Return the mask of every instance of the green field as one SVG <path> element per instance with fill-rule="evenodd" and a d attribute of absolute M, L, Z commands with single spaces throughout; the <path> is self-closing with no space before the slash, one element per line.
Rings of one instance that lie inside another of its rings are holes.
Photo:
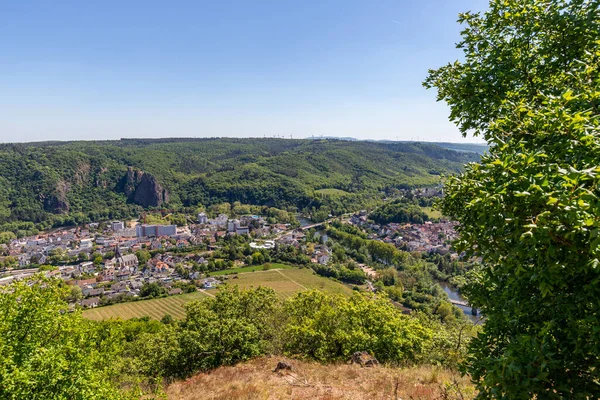
<path fill-rule="evenodd" d="M 327 189 L 323 189 L 315 190 L 315 194 L 316 193 L 329 196 L 343 196 L 350 195 L 350 193 L 343 190 L 332 188 L 325 188 Z"/>
<path fill-rule="evenodd" d="M 431 207 L 422 207 L 423 212 L 425 212 L 428 216 L 430 218 L 440 218 L 442 217 L 442 213 L 440 211 L 436 210 L 435 210 Z"/>
<path fill-rule="evenodd" d="M 286 298 L 302 290 L 317 289 L 331 293 L 346 294 L 350 294 L 352 290 L 348 287 L 336 281 L 316 275 L 312 270 L 307 268 L 303 269 L 293 268 L 294 269 L 280 270 L 259 271 L 252 273 L 248 273 L 240 274 L 235 277 L 230 277 L 228 283 L 239 286 L 243 288 L 262 286 L 273 288 L 277 293 L 280 298 Z"/>
<path fill-rule="evenodd" d="M 109 306 L 85 310 L 83 313 L 84 317 L 95 320 L 101 320 L 115 318 L 129 319 L 130 318 L 148 316 L 154 319 L 161 319 L 165 314 L 169 314 L 176 318 L 183 318 L 185 314 L 183 304 L 195 300 L 201 299 L 209 296 L 203 292 L 193 292 L 179 295 L 156 299 L 137 301 L 133 302 L 121 303 Z"/>
<path fill-rule="evenodd" d="M 259 265 L 257 266 L 248 266 L 242 267 L 223 270 L 220 271 L 210 272 L 210 276 L 227 275 L 238 273 L 252 272 L 257 271 L 264 271 L 264 265 Z M 294 268 L 288 265 L 276 263 L 271 263 L 270 269 L 289 269 Z"/>
<path fill-rule="evenodd" d="M 332 293 L 349 294 L 353 291 L 348 287 L 333 280 L 316 275 L 310 268 L 301 269 L 285 266 L 286 270 L 282 269 L 241 273 L 233 276 L 229 276 L 227 282 L 232 285 L 237 285 L 243 288 L 256 287 L 260 286 L 269 287 L 275 290 L 280 298 L 287 298 L 300 291 L 310 289 L 316 289 Z M 165 314 L 169 314 L 176 318 L 183 318 L 185 314 L 182 305 L 190 301 L 201 299 L 214 294 L 216 290 L 210 290 L 207 294 L 203 292 L 197 292 L 163 298 L 123 303 L 86 310 L 82 314 L 88 319 L 101 320 L 115 318 L 127 319 L 137 317 L 148 316 L 154 319 L 161 319 Z M 281 264 L 272 264 L 277 265 L 279 269 Z"/>

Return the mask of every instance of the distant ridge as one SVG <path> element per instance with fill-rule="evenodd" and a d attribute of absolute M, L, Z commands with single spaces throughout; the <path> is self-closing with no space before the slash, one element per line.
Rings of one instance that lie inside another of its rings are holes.
<path fill-rule="evenodd" d="M 379 140 L 370 139 L 363 141 L 381 143 L 387 143 L 391 144 L 396 143 L 414 143 L 434 145 L 447 149 L 462 152 L 474 153 L 482 155 L 489 149 L 489 145 L 477 143 L 464 143 L 442 142 L 411 141 L 389 140 L 385 139 Z M 315 139 L 313 140 L 322 139 L 336 140 L 351 141 L 361 141 L 360 139 L 349 137 L 321 136 L 313 136 L 306 139 Z"/>
<path fill-rule="evenodd" d="M 364 208 L 378 201 L 387 192 L 439 184 L 441 175 L 460 173 L 465 163 L 480 159 L 474 151 L 454 151 L 433 143 L 360 141 L 322 138 L 318 140 L 269 138 L 185 138 L 151 139 L 134 138 L 125 140 L 21 143 L 0 145 L 0 231 L 31 232 L 34 227 L 44 230 L 59 226 L 139 216 L 145 207 L 177 209 L 235 202 L 307 213 L 338 214 Z M 341 191 L 349 194 L 342 196 L 333 196 L 326 194 Z"/>

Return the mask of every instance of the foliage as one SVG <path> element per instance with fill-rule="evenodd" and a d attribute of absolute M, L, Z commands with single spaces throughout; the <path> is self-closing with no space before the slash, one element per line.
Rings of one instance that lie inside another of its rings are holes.
<path fill-rule="evenodd" d="M 600 298 L 600 233 L 600 170 L 599 107 L 600 101 L 600 3 L 596 1 L 527 0 L 523 1 L 492 1 L 488 12 L 483 15 L 469 13 L 461 15 L 460 21 L 466 25 L 460 45 L 465 54 L 465 61 L 452 64 L 431 72 L 425 85 L 438 87 L 439 99 L 447 101 L 451 108 L 451 117 L 463 132 L 471 131 L 482 136 L 493 145 L 480 164 L 471 164 L 462 175 L 448 180 L 443 212 L 461 222 L 459 248 L 483 259 L 483 266 L 472 273 L 472 281 L 464 290 L 472 304 L 480 308 L 487 320 L 482 333 L 472 342 L 467 370 L 477 384 L 482 398 L 600 398 L 600 320 L 595 306 Z"/>
<path fill-rule="evenodd" d="M 379 207 L 369 214 L 369 218 L 380 224 L 397 223 L 410 223 L 421 224 L 424 222 L 429 220 L 429 216 L 422 209 L 415 200 L 412 201 L 405 198 L 401 198 L 385 204 Z"/>
<path fill-rule="evenodd" d="M 350 298 L 312 291 L 300 293 L 285 303 L 285 314 L 288 319 L 285 326 L 285 350 L 290 354 L 300 354 L 321 361 L 341 360 L 346 362 L 355 351 L 368 351 L 376 356 L 380 362 L 403 363 L 415 360 L 432 337 L 433 333 L 413 319 L 400 313 L 387 299 L 355 293 Z"/>
<path fill-rule="evenodd" d="M 152 282 L 154 283 L 144 283 L 141 288 L 140 291 L 140 297 L 158 297 L 166 293 L 166 289 L 160 285 L 156 282 Z"/>
<path fill-rule="evenodd" d="M 253 210 L 247 205 L 277 207 L 269 217 L 296 223 L 290 211 L 303 211 L 318 218 L 336 215 L 373 205 L 380 201 L 382 190 L 434 184 L 439 181 L 439 176 L 429 171 L 458 172 L 466 161 L 477 159 L 475 154 L 454 152 L 431 144 L 353 142 L 333 140 L 214 139 L 129 140 L 94 142 L 55 142 L 28 144 L 5 144 L 0 146 L 0 232 L 13 232 L 19 236 L 36 233 L 38 229 L 139 216 L 142 210 L 140 206 L 127 202 L 123 181 L 128 166 L 151 174 L 170 194 L 170 202 L 164 208 L 193 213 L 205 208 L 208 212 L 246 213 Z M 318 192 L 323 188 L 343 190 L 349 194 L 342 196 L 328 196 Z M 168 217 L 178 225 L 185 222 L 177 212 Z M 225 202 L 230 203 L 225 210 L 212 207 Z"/>
<path fill-rule="evenodd" d="M 224 364 L 228 365 L 265 353 L 271 336 L 276 299 L 274 290 L 263 288 L 244 290 L 226 286 L 217 293 L 216 298 L 211 298 L 186 304 L 186 318 L 179 326 L 169 325 L 158 334 L 141 335 L 137 341 L 132 344 L 131 355 L 141 359 L 141 372 L 147 375 L 169 377 L 185 377 L 199 370 L 207 370 Z"/>
<path fill-rule="evenodd" d="M 105 340 L 104 336 L 112 333 L 97 330 L 91 322 L 84 320 L 79 312 L 67 312 L 67 304 L 65 300 L 69 290 L 40 276 L 36 276 L 32 279 L 16 283 L 0 291 L 0 398 L 6 399 L 121 399 L 121 395 L 111 384 L 114 366 L 111 358 L 115 351 L 110 340 Z"/>
<path fill-rule="evenodd" d="M 229 365 L 265 354 L 291 354 L 325 362 L 348 359 L 354 351 L 370 351 L 382 362 L 393 364 L 438 363 L 452 367 L 464 354 L 464 342 L 456 342 L 458 325 L 448 325 L 422 315 L 405 316 L 384 297 L 371 294 L 356 293 L 352 296 L 329 295 L 316 291 L 306 291 L 286 300 L 280 300 L 272 289 L 258 287 L 244 290 L 224 284 L 215 297 L 187 303 L 185 320 L 177 321 L 166 315 L 161 322 L 147 317 L 99 322 L 82 319 L 80 311 L 66 312 L 69 289 L 59 281 L 37 276 L 31 280 L 12 284 L 0 293 L 0 356 L 1 397 L 15 399 L 25 398 L 38 399 L 54 398 L 97 399 L 123 398 L 143 393 L 119 391 L 117 387 L 138 387 L 136 382 L 146 382 L 151 390 L 157 378 L 176 379 L 223 365 Z"/>
<path fill-rule="evenodd" d="M 366 274 L 359 268 L 350 266 L 352 265 L 335 264 L 328 266 L 313 263 L 309 265 L 316 273 L 322 276 L 329 277 L 340 280 L 340 281 L 359 285 L 365 283 L 366 279 Z"/>

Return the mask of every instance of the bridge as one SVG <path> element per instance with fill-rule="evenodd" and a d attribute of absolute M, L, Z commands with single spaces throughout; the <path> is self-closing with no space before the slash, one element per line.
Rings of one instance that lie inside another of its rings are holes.
<path fill-rule="evenodd" d="M 298 228 L 301 230 L 306 230 L 320 226 L 330 221 L 324 221 L 324 222 L 313 224 L 305 226 Z"/>
<path fill-rule="evenodd" d="M 459 306 L 470 307 L 468 303 L 466 301 L 462 301 L 458 300 L 449 299 L 449 302 L 455 305 Z"/>
<path fill-rule="evenodd" d="M 475 316 L 479 315 L 478 314 L 478 312 L 477 308 L 473 307 L 472 307 L 465 301 L 464 301 L 449 299 L 450 303 L 451 303 L 454 305 L 466 307 L 470 307 L 471 309 L 471 314 Z"/>

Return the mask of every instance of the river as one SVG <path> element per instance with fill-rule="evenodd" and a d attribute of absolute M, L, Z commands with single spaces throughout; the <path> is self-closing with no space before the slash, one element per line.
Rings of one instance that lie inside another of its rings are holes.
<path fill-rule="evenodd" d="M 460 301 L 468 301 L 460 295 L 458 291 L 449 285 L 445 282 L 438 282 L 442 288 L 446 293 L 451 300 Z M 472 308 L 467 306 L 456 305 L 456 307 L 460 308 L 472 321 L 476 322 L 480 320 L 480 315 L 474 316 L 472 313 Z"/>
<path fill-rule="evenodd" d="M 309 225 L 313 224 L 313 222 L 306 218 L 300 215 L 297 215 L 296 218 L 299 223 L 300 223 L 300 227 L 308 226 Z"/>

